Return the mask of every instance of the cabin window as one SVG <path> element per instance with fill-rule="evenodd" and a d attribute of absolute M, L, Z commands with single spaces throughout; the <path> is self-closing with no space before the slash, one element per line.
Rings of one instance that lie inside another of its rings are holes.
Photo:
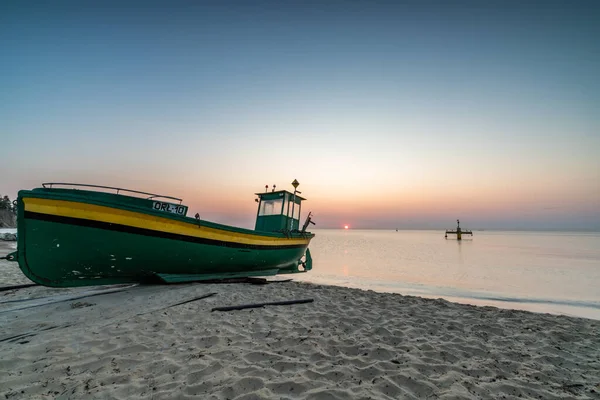
<path fill-rule="evenodd" d="M 295 209 L 294 206 L 293 197 L 290 195 L 286 194 L 286 210 L 285 214 L 286 216 L 291 218 L 292 216 L 292 210 L 294 207 L 294 215 L 297 211 L 295 210 L 298 208 L 298 204 L 295 205 Z"/>
<path fill-rule="evenodd" d="M 259 216 L 281 215 L 282 211 L 283 203 L 283 199 L 276 199 L 272 200 L 263 200 L 260 205 Z"/>
<path fill-rule="evenodd" d="M 284 206 L 283 215 L 287 216 L 288 218 L 299 219 L 300 213 L 300 204 L 296 203 L 294 206 L 294 196 L 287 193 L 285 193 L 285 202 Z M 292 210 L 294 215 L 292 217 Z"/>
<path fill-rule="evenodd" d="M 299 219 L 300 213 L 300 204 L 296 203 L 295 205 L 291 198 L 290 197 L 290 201 L 287 204 L 288 208 L 287 211 L 287 215 L 288 217 L 292 217 L 292 209 L 293 211 L 293 219 Z"/>

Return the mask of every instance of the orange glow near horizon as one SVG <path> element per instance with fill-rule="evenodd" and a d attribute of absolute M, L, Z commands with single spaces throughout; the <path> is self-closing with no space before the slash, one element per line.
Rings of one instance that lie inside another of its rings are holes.
<path fill-rule="evenodd" d="M 505 176 L 506 172 L 485 175 L 480 169 L 468 173 L 458 169 L 450 180 L 446 174 L 432 175 L 422 169 L 419 182 L 402 175 L 381 176 L 374 190 L 357 190 L 367 185 L 358 180 L 362 176 L 356 171 L 349 175 L 356 181 L 350 182 L 346 176 L 326 181 L 315 173 L 289 173 L 273 178 L 263 170 L 259 175 L 269 175 L 269 179 L 241 178 L 237 176 L 206 175 L 206 170 L 192 169 L 180 172 L 178 180 L 163 178 L 161 170 L 152 169 L 116 177 L 111 169 L 107 172 L 78 170 L 64 176 L 60 180 L 122 187 L 183 198 L 183 203 L 189 207 L 188 216 L 199 213 L 201 218 L 213 222 L 253 229 L 257 211 L 254 193 L 264 192 L 264 183 L 277 184 L 277 189 L 285 189 L 293 193 L 290 176 L 299 180 L 302 195 L 308 200 L 302 203 L 301 220 L 305 219 L 308 212 L 313 212 L 313 219 L 320 228 L 350 229 L 442 226 L 452 227 L 457 217 L 464 221 L 465 227 L 476 228 L 510 227 L 520 224 L 524 226 L 541 226 L 545 223 L 570 227 L 570 223 L 584 225 L 583 221 L 597 221 L 600 188 L 597 184 L 600 169 L 596 169 L 586 175 L 584 171 L 553 172 L 550 178 L 527 171 L 515 176 Z M 34 180 L 19 169 L 15 176 L 22 174 L 20 187 L 16 186 L 11 190 L 36 188 L 40 181 L 58 180 L 49 172 L 40 173 Z M 352 226 L 342 221 L 353 220 Z"/>
<path fill-rule="evenodd" d="M 590 213 L 597 209 L 596 192 L 592 187 L 578 191 L 572 187 L 564 193 L 558 193 L 554 187 L 544 187 L 532 184 L 528 187 L 515 185 L 494 187 L 489 184 L 478 184 L 477 190 L 457 184 L 453 189 L 444 185 L 440 188 L 425 184 L 402 187 L 385 187 L 385 196 L 379 191 L 350 192 L 333 184 L 328 190 L 311 183 L 309 179 L 301 179 L 308 182 L 302 190 L 308 201 L 302 203 L 302 219 L 310 211 L 318 213 L 315 219 L 321 229 L 338 227 L 348 231 L 352 226 L 341 221 L 352 219 L 357 228 L 384 226 L 392 228 L 405 225 L 416 226 L 439 226 L 450 224 L 458 217 L 465 220 L 465 226 L 475 224 L 484 227 L 505 223 L 502 221 L 537 220 L 566 218 L 570 209 L 576 209 Z M 201 217 L 210 221 L 253 229 L 256 213 L 255 192 L 264 192 L 264 187 L 257 189 L 260 185 L 247 183 L 229 184 L 214 182 L 209 185 L 177 185 L 173 182 L 160 185 L 138 183 L 133 189 L 161 192 L 181 197 L 190 208 L 189 216 L 199 212 Z M 274 179 L 284 189 L 293 190 Z"/>

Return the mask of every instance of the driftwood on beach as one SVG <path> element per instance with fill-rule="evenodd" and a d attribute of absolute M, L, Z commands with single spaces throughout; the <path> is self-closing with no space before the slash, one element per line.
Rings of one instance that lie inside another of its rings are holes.
<path fill-rule="evenodd" d="M 298 304 L 309 303 L 314 301 L 314 299 L 301 299 L 299 300 L 279 301 L 275 302 L 261 303 L 250 304 L 231 306 L 218 307 L 212 308 L 211 312 L 218 311 L 229 311 L 246 309 L 251 308 L 259 308 L 264 306 L 275 305 L 287 305 Z"/>
<path fill-rule="evenodd" d="M 141 313 L 135 315 L 139 316 L 151 313 L 156 311 L 160 311 L 169 308 L 185 304 L 199 300 L 211 297 L 217 294 L 216 292 L 212 292 L 198 297 L 196 297 L 183 301 L 173 304 L 169 305 L 165 307 L 148 311 Z"/>

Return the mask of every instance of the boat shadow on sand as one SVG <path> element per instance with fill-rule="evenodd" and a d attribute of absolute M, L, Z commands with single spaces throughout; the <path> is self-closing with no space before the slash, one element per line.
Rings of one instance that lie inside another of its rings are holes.
<path fill-rule="evenodd" d="M 164 285 L 143 284 L 121 285 L 63 289 L 45 287 L 33 284 L 5 286 L 0 288 L 3 297 L 0 303 L 0 342 L 26 344 L 32 336 L 55 329 L 81 327 L 88 329 L 97 329 L 139 316 L 156 312 L 211 297 L 224 290 L 224 285 L 263 285 L 288 282 L 292 279 L 278 280 L 268 280 L 264 278 L 237 278 L 231 279 Z M 52 323 L 48 322 L 50 314 Z"/>

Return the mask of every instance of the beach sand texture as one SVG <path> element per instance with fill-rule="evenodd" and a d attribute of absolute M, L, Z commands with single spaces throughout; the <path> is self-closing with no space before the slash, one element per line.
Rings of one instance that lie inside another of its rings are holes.
<path fill-rule="evenodd" d="M 119 399 L 133 398 L 280 399 L 326 399 L 471 398 L 600 399 L 600 321 L 468 305 L 402 295 L 293 282 L 278 282 L 265 285 L 237 284 L 192 284 L 165 286 L 130 285 L 60 289 L 39 286 L 0 292 L 0 398 Z M 314 303 L 211 313 L 212 307 L 306 298 L 314 298 Z M 0 285 L 30 283 L 14 264 L 0 259 Z M 179 305 L 172 305 L 210 293 L 217 293 L 211 297 Z M 0 256 L 12 251 L 14 244 L 3 244 Z"/>
<path fill-rule="evenodd" d="M 55 289 L 35 287 L 0 293 L 0 394 L 1 398 L 144 399 L 206 398 L 211 399 L 314 399 L 483 398 L 600 399 L 600 321 L 456 304 L 444 301 L 338 287 L 289 282 L 262 285 L 240 284 L 191 284 L 172 286 L 133 286 L 112 288 L 118 292 L 76 299 L 83 294 L 97 293 L 108 288 Z M 212 307 L 313 297 L 314 303 L 223 312 L 210 312 Z M 212 292 L 218 293 L 212 297 L 172 307 L 167 306 Z M 60 303 L 38 297 L 51 296 Z"/>

